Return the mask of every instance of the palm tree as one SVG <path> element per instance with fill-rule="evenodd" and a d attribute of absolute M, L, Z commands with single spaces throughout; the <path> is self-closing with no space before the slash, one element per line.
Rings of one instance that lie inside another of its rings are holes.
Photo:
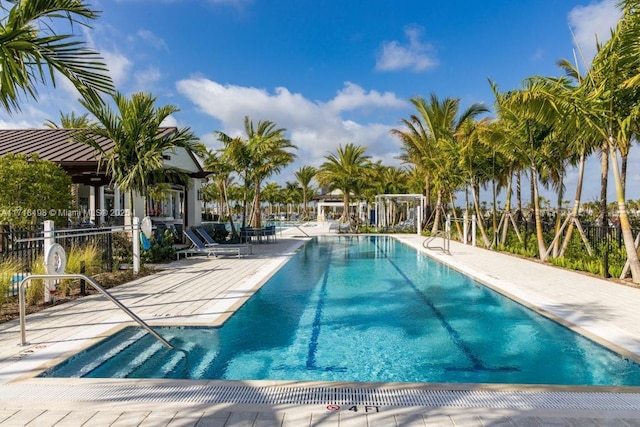
<path fill-rule="evenodd" d="M 594 127 L 600 134 L 608 148 L 615 186 L 619 221 L 633 282 L 640 285 L 640 264 L 625 204 L 626 160 L 633 138 L 638 135 L 638 100 L 640 96 L 640 85 L 628 83 L 637 76 L 640 65 L 640 52 L 637 48 L 640 20 L 637 11 L 638 2 L 626 2 L 623 15 L 610 40 L 600 48 L 593 61 L 588 77 L 593 83 L 595 90 L 591 90 L 592 100 L 585 107 L 590 111 L 585 111 Z M 618 153 L 621 157 L 622 168 L 619 163 Z"/>
<path fill-rule="evenodd" d="M 48 120 L 43 124 L 47 127 L 53 129 L 61 128 L 68 129 L 73 129 L 86 128 L 91 126 L 93 122 L 90 118 L 88 112 L 80 116 L 76 116 L 74 111 L 69 114 L 60 113 L 60 126 L 51 120 Z"/>
<path fill-rule="evenodd" d="M 0 103 L 7 112 L 20 111 L 19 102 L 22 94 L 33 99 L 37 99 L 37 84 L 46 82 L 48 78 L 56 86 L 56 71 L 68 79 L 85 99 L 93 103 L 101 103 L 100 93 L 114 93 L 113 83 L 99 54 L 86 46 L 85 42 L 75 39 L 73 34 L 57 34 L 51 21 L 65 21 L 73 25 L 89 26 L 86 21 L 96 19 L 100 13 L 81 0 L 41 0 L 37 1 L 12 1 L 13 5 L 9 9 L 4 3 L 0 4 L 0 10 L 7 13 L 0 21 L 2 36 L 0 40 Z"/>
<path fill-rule="evenodd" d="M 236 167 L 236 171 L 242 173 L 245 183 L 246 192 L 251 184 L 254 191 L 252 217 L 250 223 L 255 227 L 260 227 L 261 221 L 261 185 L 264 180 L 279 172 L 287 165 L 293 161 L 296 155 L 288 150 L 298 148 L 284 136 L 286 130 L 282 128 L 276 128 L 276 124 L 270 121 L 259 121 L 256 127 L 249 118 L 245 117 L 244 128 L 245 126 L 246 139 L 240 138 L 233 138 L 221 132 L 217 132 L 219 140 L 225 144 L 225 150 Z"/>
<path fill-rule="evenodd" d="M 429 171 L 429 182 L 434 181 L 437 198 L 432 233 L 437 232 L 444 194 L 448 190 L 449 176 L 452 170 L 446 166 L 444 160 L 456 151 L 456 135 L 467 121 L 472 119 L 489 110 L 483 104 L 475 103 L 460 113 L 460 100 L 453 98 L 438 99 L 436 94 L 432 93 L 428 103 L 422 96 L 409 99 L 417 111 L 417 115 L 412 115 L 410 119 L 401 121 L 408 130 L 392 129 L 392 133 L 400 137 L 406 154 L 400 157 L 403 161 L 414 164 L 422 170 Z M 428 185 L 426 191 L 430 191 Z"/>
<path fill-rule="evenodd" d="M 531 198 L 536 229 L 539 256 L 542 261 L 546 260 L 547 250 L 543 232 L 539 191 L 539 181 L 540 173 L 550 163 L 548 146 L 554 144 L 549 138 L 552 133 L 552 127 L 547 124 L 551 121 L 547 116 L 555 111 L 550 107 L 548 99 L 539 95 L 541 91 L 535 86 L 540 83 L 529 79 L 522 89 L 500 94 L 496 86 L 491 84 L 496 98 L 496 109 L 500 117 L 508 125 L 509 138 L 504 140 L 503 152 L 512 151 L 512 158 L 518 158 L 517 162 L 528 166 L 530 174 Z"/>
<path fill-rule="evenodd" d="M 261 193 L 262 197 L 269 205 L 269 214 L 272 215 L 273 213 L 273 206 L 279 201 L 281 188 L 279 184 L 275 182 L 270 182 L 266 184 Z"/>
<path fill-rule="evenodd" d="M 238 237 L 230 207 L 228 189 L 232 179 L 231 174 L 233 170 L 231 165 L 223 156 L 214 151 L 206 150 L 203 163 L 205 170 L 212 173 L 213 177 L 213 181 L 217 191 L 219 201 L 218 202 L 220 209 L 219 216 L 222 221 L 225 209 L 229 216 L 232 238 Z"/>
<path fill-rule="evenodd" d="M 157 108 L 153 105 L 157 99 L 146 93 L 135 93 L 130 99 L 118 92 L 113 97 L 116 110 L 105 104 L 97 104 L 84 100 L 79 101 L 97 119 L 97 124 L 74 133 L 74 139 L 91 146 L 98 152 L 100 166 L 106 169 L 112 180 L 121 190 L 129 192 L 130 215 L 133 219 L 133 192 L 144 195 L 144 212 L 146 216 L 148 188 L 153 184 L 164 182 L 187 183 L 187 174 L 174 167 L 169 167 L 164 164 L 164 154 L 180 147 L 199 154 L 201 150 L 194 135 L 189 129 L 161 128 L 162 122 L 169 116 L 179 110 L 175 106 L 169 105 Z M 97 142 L 104 139 L 111 140 L 114 144 L 112 149 L 106 149 Z"/>
<path fill-rule="evenodd" d="M 348 142 L 345 146 L 339 145 L 336 154 L 332 154 L 325 156 L 325 161 L 318 170 L 317 179 L 321 186 L 328 186 L 331 190 L 336 189 L 341 191 L 343 195 L 343 214 L 339 222 L 350 223 L 350 195 L 354 192 L 359 192 L 363 185 L 361 181 L 366 180 L 366 171 L 370 164 L 369 156 L 365 155 L 366 147 L 362 146 L 357 146 Z"/>
<path fill-rule="evenodd" d="M 289 182 L 289 181 L 285 183 L 284 191 L 285 201 L 288 205 L 287 212 L 287 218 L 291 220 L 291 215 L 294 211 L 294 207 L 298 207 L 297 211 L 299 212 L 299 206 L 302 201 L 302 190 L 297 182 Z"/>
<path fill-rule="evenodd" d="M 306 218 L 309 216 L 308 209 L 308 197 L 311 190 L 312 192 L 311 182 L 315 177 L 317 173 L 317 169 L 312 166 L 303 166 L 294 173 L 295 176 L 302 189 L 303 217 Z"/>

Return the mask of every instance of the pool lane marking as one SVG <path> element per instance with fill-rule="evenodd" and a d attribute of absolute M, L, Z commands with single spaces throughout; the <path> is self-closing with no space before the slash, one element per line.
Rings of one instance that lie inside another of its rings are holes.
<path fill-rule="evenodd" d="M 375 245 L 378 249 L 410 286 L 427 305 L 433 312 L 442 325 L 451 337 L 455 345 L 465 354 L 472 364 L 472 368 L 460 367 L 445 367 L 445 370 L 452 371 L 476 371 L 480 370 L 493 372 L 510 371 L 519 371 L 519 368 L 511 366 L 493 368 L 485 366 L 481 359 L 475 354 L 462 338 L 457 330 L 448 322 L 443 314 L 425 293 L 418 288 L 415 284 L 388 255 L 384 249 L 375 241 Z"/>
<path fill-rule="evenodd" d="M 306 370 L 316 370 L 332 372 L 338 371 L 343 372 L 347 371 L 347 367 L 330 366 L 319 368 L 316 364 L 316 354 L 318 346 L 318 341 L 322 325 L 322 321 L 323 311 L 327 294 L 327 288 L 330 268 L 329 267 L 330 263 L 326 263 L 326 268 L 323 275 L 322 284 L 319 295 L 319 299 L 317 304 L 314 318 L 312 326 L 312 332 L 308 347 L 308 351 L 306 363 Z M 328 255 L 330 259 L 333 252 L 329 251 Z"/>
<path fill-rule="evenodd" d="M 329 270 L 328 264 L 327 267 L 323 275 L 322 284 L 319 295 L 319 297 L 312 326 L 312 332 L 308 347 L 308 351 L 306 363 L 307 369 L 316 369 L 316 355 L 318 344 L 318 340 L 321 328 L 321 320 L 325 301 Z"/>

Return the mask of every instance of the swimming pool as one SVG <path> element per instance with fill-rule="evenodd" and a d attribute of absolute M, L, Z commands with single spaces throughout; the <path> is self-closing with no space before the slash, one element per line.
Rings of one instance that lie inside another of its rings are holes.
<path fill-rule="evenodd" d="M 43 376 L 60 377 L 78 376 L 95 378 L 114 377 L 148 378 L 254 379 L 330 381 L 364 381 L 553 384 L 584 385 L 640 385 L 640 366 L 502 296 L 467 277 L 388 237 L 382 236 L 318 237 L 306 245 L 220 328 L 160 328 L 159 332 L 175 345 L 187 351 L 188 355 L 166 349 L 139 328 L 128 328 L 48 371 Z"/>

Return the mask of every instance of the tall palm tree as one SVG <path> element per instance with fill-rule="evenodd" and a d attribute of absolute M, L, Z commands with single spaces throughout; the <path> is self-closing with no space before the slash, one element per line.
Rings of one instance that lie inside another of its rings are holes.
<path fill-rule="evenodd" d="M 146 215 L 146 207 L 147 191 L 150 185 L 163 182 L 188 183 L 187 177 L 184 172 L 174 167 L 165 166 L 164 155 L 178 148 L 183 148 L 198 154 L 201 150 L 196 138 L 189 128 L 161 130 L 161 123 L 172 114 L 178 111 L 177 107 L 171 105 L 155 108 L 156 98 L 146 93 L 136 93 L 129 98 L 118 92 L 113 97 L 115 110 L 106 104 L 94 103 L 84 100 L 79 101 L 97 120 L 97 124 L 74 133 L 74 139 L 91 146 L 98 152 L 100 166 L 105 168 L 112 180 L 121 190 L 129 193 L 130 216 L 134 217 L 133 206 L 133 193 L 136 192 L 144 197 L 145 204 L 144 209 Z M 97 142 L 102 139 L 111 140 L 114 144 L 110 150 L 105 148 Z"/>
<path fill-rule="evenodd" d="M 437 231 L 442 208 L 443 197 L 448 188 L 450 169 L 444 165 L 446 157 L 455 153 L 456 135 L 464 124 L 466 122 L 489 110 L 481 103 L 474 103 L 463 111 L 460 111 L 460 100 L 456 98 L 447 98 L 440 100 L 435 93 L 432 93 L 428 102 L 423 97 L 416 97 L 409 99 L 418 112 L 408 120 L 403 120 L 406 130 L 394 129 L 390 131 L 401 139 L 405 153 L 401 158 L 405 161 L 419 166 L 422 170 L 429 171 L 429 177 L 438 188 L 435 188 L 437 197 L 432 234 Z"/>
<path fill-rule="evenodd" d="M 309 216 L 308 209 L 308 198 L 309 194 L 312 190 L 311 183 L 315 177 L 317 173 L 317 169 L 312 166 L 303 166 L 294 173 L 295 176 L 302 189 L 303 217 L 306 218 Z"/>
<path fill-rule="evenodd" d="M 231 164 L 218 152 L 211 150 L 206 150 L 204 157 L 203 164 L 205 170 L 212 173 L 212 178 L 218 194 L 220 210 L 220 219 L 223 220 L 225 209 L 229 217 L 232 238 L 237 237 L 237 233 L 230 206 L 229 199 L 228 188 L 232 180 L 231 175 L 233 169 Z"/>
<path fill-rule="evenodd" d="M 261 193 L 263 198 L 269 205 L 269 214 L 272 215 L 273 213 L 273 206 L 279 201 L 280 197 L 281 188 L 279 184 L 275 182 L 270 182 L 266 184 Z"/>
<path fill-rule="evenodd" d="M 591 91 L 593 101 L 585 105 L 590 110 L 585 112 L 607 146 L 611 163 L 615 187 L 619 221 L 633 282 L 640 285 L 640 263 L 626 208 L 625 191 L 626 160 L 632 141 L 638 134 L 638 128 L 640 85 L 629 84 L 638 74 L 640 63 L 637 37 L 640 25 L 636 2 L 624 2 L 624 13 L 609 41 L 603 45 L 594 58 L 588 76 L 593 81 L 595 89 Z M 620 166 L 618 155 L 620 155 L 622 166 Z"/>
<path fill-rule="evenodd" d="M 295 207 L 298 207 L 297 211 L 299 212 L 299 206 L 302 201 L 302 190 L 297 182 L 293 182 L 287 181 L 284 188 L 285 201 L 288 205 L 287 214 L 288 219 L 290 219 Z"/>
<path fill-rule="evenodd" d="M 0 103 L 7 112 L 19 111 L 21 94 L 37 100 L 37 85 L 49 80 L 56 86 L 56 71 L 70 81 L 84 98 L 94 103 L 101 102 L 100 93 L 113 93 L 114 89 L 112 80 L 108 75 L 106 66 L 98 53 L 87 47 L 86 43 L 75 38 L 74 34 L 57 34 L 50 20 L 58 22 L 66 21 L 73 26 L 77 24 L 88 27 L 87 21 L 95 19 L 99 16 L 99 12 L 91 8 L 87 2 L 80 0 L 40 0 L 38 1 L 18 1 L 4 2 L 0 4 L 0 13 L 6 13 L 0 20 L 1 35 L 0 40 Z M 10 8 L 4 4 L 13 3 Z"/>
<path fill-rule="evenodd" d="M 551 122 L 548 116 L 554 114 L 554 110 L 549 105 L 549 99 L 539 95 L 541 91 L 535 86 L 541 83 L 534 80 L 526 80 L 523 89 L 503 93 L 499 93 L 496 86 L 492 83 L 492 87 L 496 100 L 496 110 L 508 128 L 509 138 L 504 140 L 503 152 L 511 150 L 513 159 L 529 168 L 530 176 L 531 194 L 538 246 L 539 257 L 544 261 L 547 255 L 547 251 L 543 231 L 539 191 L 539 181 L 540 173 L 555 159 L 549 159 L 550 150 L 547 148 L 554 143 L 549 137 L 552 133 L 552 127 L 547 123 Z"/>
<path fill-rule="evenodd" d="M 252 184 L 254 192 L 251 224 L 255 227 L 261 227 L 261 195 L 260 188 L 264 180 L 279 172 L 295 159 L 295 154 L 288 150 L 298 148 L 285 137 L 286 128 L 276 128 L 276 123 L 269 121 L 261 121 L 255 126 L 249 117 L 245 117 L 244 123 L 246 138 L 233 138 L 221 132 L 217 132 L 219 140 L 225 144 L 225 150 L 236 166 L 238 171 L 243 174 L 246 191 Z"/>
<path fill-rule="evenodd" d="M 362 185 L 361 181 L 366 180 L 366 171 L 370 164 L 369 156 L 365 155 L 366 147 L 347 143 L 345 146 L 339 145 L 336 154 L 330 154 L 325 156 L 325 160 L 318 170 L 317 179 L 321 186 L 328 186 L 331 190 L 336 189 L 340 190 L 343 195 L 343 214 L 339 222 L 350 223 L 350 197 L 351 193 L 357 192 L 361 189 Z"/>

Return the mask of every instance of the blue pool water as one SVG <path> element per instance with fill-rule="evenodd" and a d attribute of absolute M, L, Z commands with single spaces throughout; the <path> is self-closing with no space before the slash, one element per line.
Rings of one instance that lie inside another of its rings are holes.
<path fill-rule="evenodd" d="M 340 236 L 315 239 L 305 246 L 220 328 L 158 328 L 161 334 L 189 355 L 167 349 L 139 328 L 128 328 L 48 371 L 43 376 L 228 379 L 273 379 L 277 380 L 439 382 L 598 385 L 640 385 L 640 366 L 494 292 L 465 276 L 388 237 L 380 236 Z"/>

